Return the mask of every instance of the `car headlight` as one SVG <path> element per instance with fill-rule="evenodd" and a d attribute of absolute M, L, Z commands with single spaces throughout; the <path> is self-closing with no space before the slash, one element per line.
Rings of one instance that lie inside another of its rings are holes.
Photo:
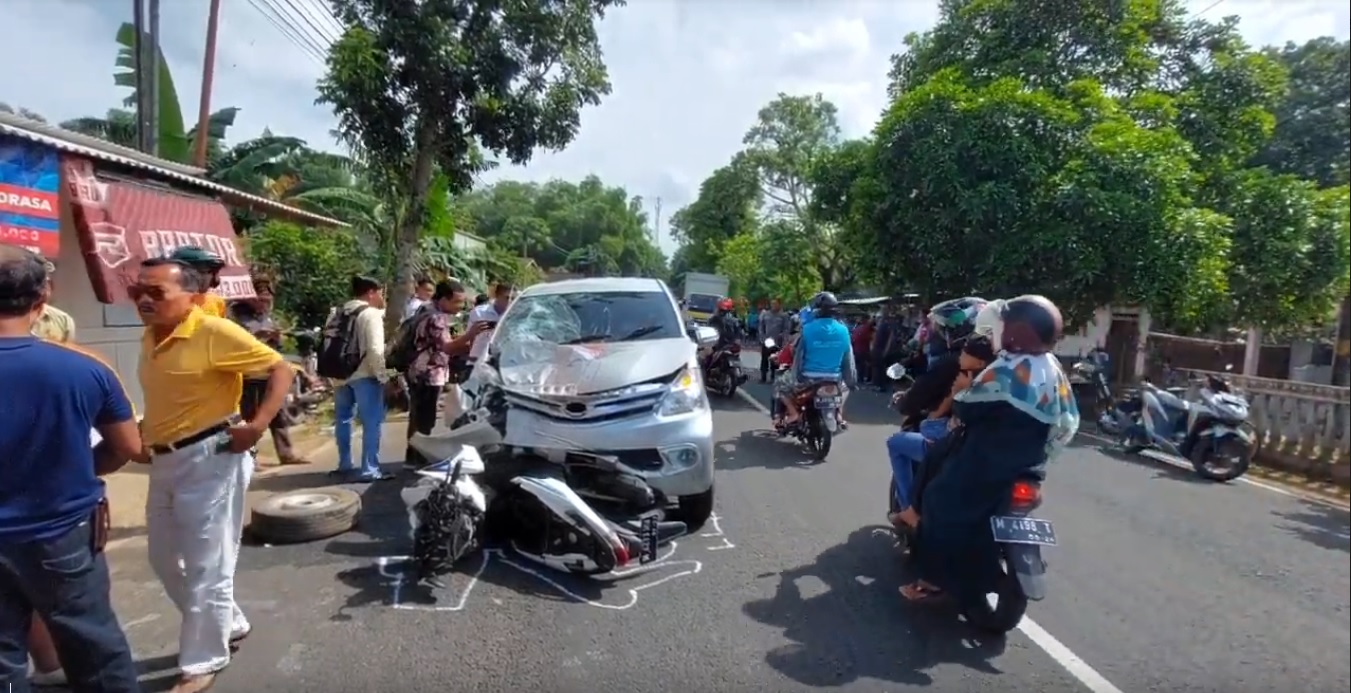
<path fill-rule="evenodd" d="M 687 364 L 672 384 L 670 390 L 660 403 L 658 411 L 658 416 L 677 416 L 692 413 L 708 408 L 709 404 L 698 363 Z"/>

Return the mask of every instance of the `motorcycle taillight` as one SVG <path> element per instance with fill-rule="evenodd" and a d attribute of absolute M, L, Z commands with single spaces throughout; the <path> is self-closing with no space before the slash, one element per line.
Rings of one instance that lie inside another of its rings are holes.
<path fill-rule="evenodd" d="M 1017 481 L 1013 487 L 1011 496 L 1011 504 L 1013 508 L 1020 509 L 1029 509 L 1037 507 L 1041 504 L 1041 495 L 1039 485 L 1033 483 L 1022 481 Z"/>

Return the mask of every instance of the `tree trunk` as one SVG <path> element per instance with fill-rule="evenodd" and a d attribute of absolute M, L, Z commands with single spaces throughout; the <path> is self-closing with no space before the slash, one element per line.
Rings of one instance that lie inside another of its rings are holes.
<path fill-rule="evenodd" d="M 1339 311 L 1338 324 L 1332 371 L 1332 385 L 1345 386 L 1351 385 L 1351 294 L 1343 299 Z"/>
<path fill-rule="evenodd" d="M 386 330 L 390 333 L 405 319 L 404 310 L 411 295 L 414 279 L 414 261 L 427 210 L 429 192 L 434 172 L 435 143 L 436 133 L 431 125 L 419 125 L 416 141 L 409 202 L 395 235 L 395 255 L 396 267 L 394 282 L 387 292 L 389 305 L 386 312 Z"/>

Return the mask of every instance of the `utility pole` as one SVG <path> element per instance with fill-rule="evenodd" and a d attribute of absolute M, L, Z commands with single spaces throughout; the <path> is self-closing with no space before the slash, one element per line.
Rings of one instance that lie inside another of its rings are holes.
<path fill-rule="evenodd" d="M 196 167 L 205 169 L 208 147 L 208 136 L 211 96 L 213 81 L 220 6 L 220 0 L 210 0 L 200 97 L 198 123 L 196 129 L 197 134 L 193 161 Z"/>
<path fill-rule="evenodd" d="M 654 245 L 659 247 L 660 243 L 661 231 L 662 199 L 658 196 L 655 200 L 655 218 L 653 227 L 651 240 Z"/>
<path fill-rule="evenodd" d="M 160 59 L 160 0 L 148 0 L 149 42 L 149 92 L 148 101 L 149 107 L 147 141 L 147 152 L 155 156 L 159 154 L 160 102 L 160 74 L 161 70 Z"/>
<path fill-rule="evenodd" d="M 135 38 L 133 47 L 134 59 L 134 75 L 136 90 L 136 118 L 137 150 L 147 153 L 150 149 L 147 118 L 150 108 L 147 104 L 148 84 L 146 69 L 148 61 L 145 43 L 146 18 L 143 0 L 133 0 L 133 22 Z"/>

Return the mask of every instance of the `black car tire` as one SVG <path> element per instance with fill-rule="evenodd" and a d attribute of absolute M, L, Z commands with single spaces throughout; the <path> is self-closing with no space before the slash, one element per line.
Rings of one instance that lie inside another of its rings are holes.
<path fill-rule="evenodd" d="M 689 534 L 698 531 L 712 516 L 714 508 L 714 490 L 711 486 L 707 491 L 697 494 L 678 497 L 678 508 L 675 519 L 685 523 Z"/>

